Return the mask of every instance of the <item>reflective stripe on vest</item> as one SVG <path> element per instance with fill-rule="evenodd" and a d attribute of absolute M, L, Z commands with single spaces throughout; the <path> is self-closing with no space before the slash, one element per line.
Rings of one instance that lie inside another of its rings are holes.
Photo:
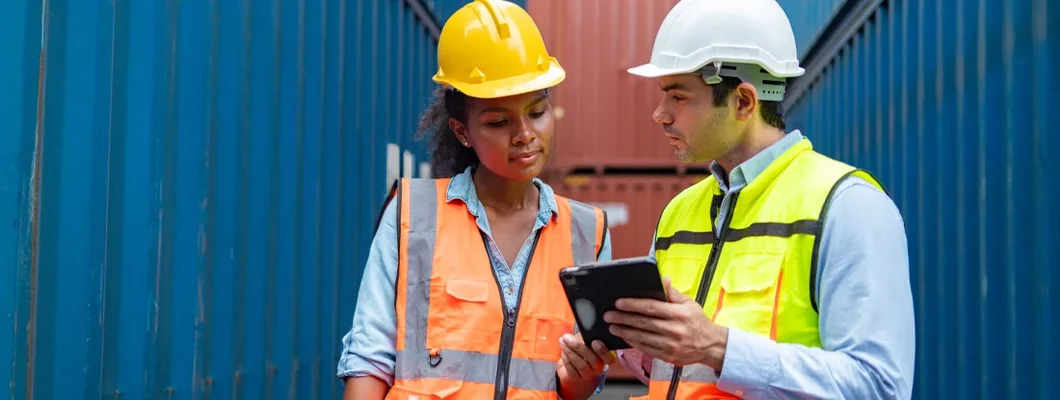
<path fill-rule="evenodd" d="M 557 216 L 540 231 L 526 272 L 514 317 L 504 307 L 483 240 L 474 218 L 463 203 L 445 201 L 449 179 L 402 179 L 395 197 L 400 205 L 399 220 L 399 265 L 396 301 L 398 324 L 395 384 L 387 398 L 405 398 L 414 395 L 424 398 L 494 398 L 497 392 L 506 392 L 509 398 L 555 398 L 557 362 L 560 358 L 559 335 L 573 331 L 574 320 L 559 283 L 558 273 L 561 268 L 577 263 L 591 262 L 599 255 L 605 224 L 603 210 L 556 196 Z M 502 340 L 507 334 L 510 343 L 506 350 L 501 350 Z M 503 357 L 510 350 L 510 360 Z"/>
<path fill-rule="evenodd" d="M 754 180 L 731 198 L 726 220 L 721 223 L 717 233 L 714 229 L 722 191 L 713 176 L 681 192 L 664 210 L 657 231 L 655 255 L 662 275 L 670 277 L 675 288 L 703 305 L 704 313 L 716 324 L 767 337 L 781 343 L 794 343 L 812 347 L 821 347 L 813 289 L 818 241 L 824 222 L 828 199 L 840 182 L 851 176 L 859 176 L 882 190 L 882 186 L 869 174 L 814 152 L 809 140 L 802 140 L 775 160 Z M 715 373 L 708 367 L 699 365 L 676 368 L 657 360 L 653 365 L 649 398 L 654 399 L 716 398 L 733 397 L 717 389 Z M 676 390 L 669 386 L 677 369 L 681 376 Z"/>

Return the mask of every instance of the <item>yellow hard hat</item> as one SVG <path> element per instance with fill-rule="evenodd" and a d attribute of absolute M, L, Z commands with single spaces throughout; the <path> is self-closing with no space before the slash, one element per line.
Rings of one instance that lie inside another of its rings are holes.
<path fill-rule="evenodd" d="M 548 54 L 538 27 L 524 9 L 510 2 L 499 0 L 475 0 L 455 12 L 446 22 L 441 32 L 438 47 L 438 71 L 433 78 L 435 82 L 448 85 L 471 97 L 482 98 L 496 98 L 526 93 L 555 86 L 564 80 L 565 72 L 556 60 Z"/>

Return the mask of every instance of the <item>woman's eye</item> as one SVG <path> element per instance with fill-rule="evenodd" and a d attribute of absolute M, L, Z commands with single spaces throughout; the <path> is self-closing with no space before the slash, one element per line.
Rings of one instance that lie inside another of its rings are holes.
<path fill-rule="evenodd" d="M 505 120 L 500 120 L 496 121 L 493 121 L 487 122 L 487 125 L 494 127 L 502 127 L 508 122 Z"/>
<path fill-rule="evenodd" d="M 545 111 L 543 109 L 542 111 L 532 112 L 529 114 L 532 118 L 536 119 L 542 117 L 545 113 Z"/>

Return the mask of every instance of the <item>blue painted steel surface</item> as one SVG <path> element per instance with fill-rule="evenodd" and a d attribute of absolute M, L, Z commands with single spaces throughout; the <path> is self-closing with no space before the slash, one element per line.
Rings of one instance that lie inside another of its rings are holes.
<path fill-rule="evenodd" d="M 124 1 L 33 0 L 0 3 L 0 116 L 5 130 L 0 134 L 0 378 L 0 398 L 299 398 L 337 398 L 343 387 L 333 376 L 343 334 L 349 329 L 363 262 L 387 184 L 397 174 L 418 175 L 426 148 L 411 138 L 432 87 L 436 42 L 410 4 L 421 0 Z"/>
<path fill-rule="evenodd" d="M 1060 246 L 1060 214 L 1050 200 L 1060 198 L 1060 184 L 1053 174 L 1060 166 L 1056 153 L 1060 140 L 1056 123 L 1055 72 L 1060 66 L 1060 7 L 1045 0 L 1008 1 L 997 4 L 983 0 L 887 1 L 837 55 L 819 55 L 832 58 L 821 76 L 805 77 L 813 83 L 789 112 L 790 127 L 802 129 L 824 153 L 872 170 L 890 190 L 907 220 L 917 325 L 916 398 L 1049 398 L 1057 373 L 1060 302 L 1060 257 L 1053 252 Z"/>
<path fill-rule="evenodd" d="M 863 1 L 861 0 L 816 0 L 812 1 L 800 0 L 776 0 L 781 5 L 789 19 L 795 36 L 798 53 L 802 58 L 807 52 L 822 31 L 833 19 L 848 1 Z"/>
<path fill-rule="evenodd" d="M 435 11 L 437 15 L 449 16 L 472 0 L 422 0 L 425 3 Z M 527 5 L 527 0 L 505 0 L 526 9 Z M 444 24 L 445 20 L 444 18 L 440 20 L 440 24 Z M 544 1 L 556 1 L 554 0 L 541 0 Z"/>
<path fill-rule="evenodd" d="M 41 14 L 40 5 L 27 2 L 9 2 L 0 7 L 0 36 L 4 45 L 5 62 L 0 62 L 0 113 L 3 119 L 3 132 L 0 136 L 0 379 L 0 398 L 23 398 L 27 390 L 26 381 L 35 363 L 25 361 L 31 358 L 30 346 L 36 336 L 30 321 L 34 320 L 33 290 L 38 274 L 33 259 L 37 198 L 34 178 L 37 158 L 34 151 L 37 144 L 37 86 L 39 66 Z"/>

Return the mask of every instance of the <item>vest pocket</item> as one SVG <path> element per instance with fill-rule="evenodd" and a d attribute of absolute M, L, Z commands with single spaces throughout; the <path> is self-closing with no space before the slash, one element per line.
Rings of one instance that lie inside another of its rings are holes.
<path fill-rule="evenodd" d="M 533 325 L 532 349 L 534 358 L 551 361 L 559 360 L 561 355 L 561 348 L 559 342 L 560 338 L 563 334 L 572 333 L 574 325 L 573 321 L 569 321 L 559 318 L 549 316 L 537 315 L 530 317 Z"/>
<path fill-rule="evenodd" d="M 428 341 L 447 348 L 454 346 L 465 349 L 467 333 L 471 332 L 490 341 L 495 341 L 494 336 L 498 336 L 501 322 L 495 319 L 501 309 L 495 303 L 491 309 L 490 295 L 491 285 L 481 280 L 470 278 L 446 278 L 444 284 L 439 287 L 441 293 L 437 292 L 432 296 L 428 324 Z M 440 344 L 434 340 L 441 340 Z"/>
<path fill-rule="evenodd" d="M 737 328 L 752 333 L 772 337 L 771 332 L 779 300 L 780 280 L 782 276 L 784 253 L 777 251 L 757 251 L 737 252 L 726 262 L 719 265 L 727 265 L 720 281 L 721 290 L 718 300 L 716 315 L 714 322 L 720 325 Z"/>
<path fill-rule="evenodd" d="M 448 280 L 446 284 L 446 293 L 455 298 L 466 302 L 481 303 L 487 303 L 489 296 L 489 285 L 484 282 L 476 280 L 454 278 Z"/>
<path fill-rule="evenodd" d="M 691 257 L 669 256 L 665 258 L 665 265 L 660 264 L 660 273 L 664 276 L 670 278 L 672 286 L 687 297 L 695 299 L 697 294 L 697 290 L 708 259 L 704 257 Z"/>

